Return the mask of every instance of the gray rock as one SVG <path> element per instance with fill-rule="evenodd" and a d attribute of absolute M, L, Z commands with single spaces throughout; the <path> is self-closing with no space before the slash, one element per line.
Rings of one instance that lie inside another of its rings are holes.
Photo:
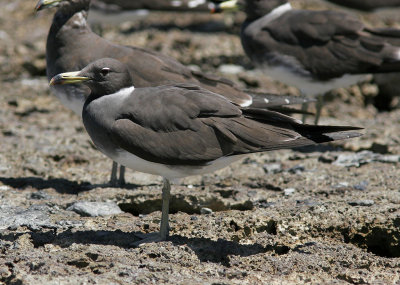
<path fill-rule="evenodd" d="M 293 167 L 289 169 L 288 168 L 288 172 L 294 174 L 298 174 L 304 172 L 306 170 L 304 166 L 302 165 L 297 165 Z"/>
<path fill-rule="evenodd" d="M 282 165 L 279 163 L 268 163 L 263 166 L 264 171 L 269 174 L 274 174 L 282 172 Z"/>
<path fill-rule="evenodd" d="M 45 192 L 41 191 L 36 191 L 38 192 L 31 193 L 30 198 L 36 200 L 47 200 L 51 199 L 51 196 L 49 195 Z"/>
<path fill-rule="evenodd" d="M 285 189 L 284 190 L 284 195 L 287 196 L 293 195 L 296 190 L 293 188 L 287 188 Z"/>
<path fill-rule="evenodd" d="M 42 228 L 56 228 L 58 227 L 49 220 L 49 214 L 53 211 L 49 206 L 45 205 L 34 205 L 26 209 L 22 209 L 18 207 L 11 207 L 7 205 L 0 205 L 0 229 L 16 229 L 21 226 L 26 226 L 31 230 L 36 231 Z"/>
<path fill-rule="evenodd" d="M 363 181 L 362 181 L 359 183 L 353 186 L 353 187 L 355 190 L 364 191 L 366 190 L 369 183 L 369 182 L 365 180 Z"/>
<path fill-rule="evenodd" d="M 393 163 L 397 163 L 400 162 L 400 155 L 383 155 L 371 152 L 372 151 L 362 151 L 358 153 L 346 154 L 340 154 L 337 159 L 332 164 L 345 167 L 349 167 L 353 166 L 358 167 L 365 164 L 373 162 Z"/>
<path fill-rule="evenodd" d="M 355 200 L 357 201 L 352 201 L 348 202 L 349 205 L 354 206 L 370 206 L 374 205 L 374 201 L 372 200 Z"/>
<path fill-rule="evenodd" d="M 76 212 L 82 216 L 88 216 L 93 217 L 98 216 L 115 215 L 123 213 L 117 204 L 112 202 L 95 202 L 83 201 L 79 201 L 67 208 L 67 210 Z"/>

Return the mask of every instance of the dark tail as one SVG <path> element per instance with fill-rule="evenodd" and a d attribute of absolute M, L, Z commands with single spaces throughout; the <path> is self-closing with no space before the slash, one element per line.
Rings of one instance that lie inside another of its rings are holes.
<path fill-rule="evenodd" d="M 352 138 L 361 136 L 362 134 L 358 132 L 353 132 L 357 130 L 362 130 L 363 128 L 356 127 L 350 126 L 331 126 L 315 125 L 297 124 L 293 126 L 296 132 L 300 133 L 304 137 L 316 143 L 321 143 Z"/>

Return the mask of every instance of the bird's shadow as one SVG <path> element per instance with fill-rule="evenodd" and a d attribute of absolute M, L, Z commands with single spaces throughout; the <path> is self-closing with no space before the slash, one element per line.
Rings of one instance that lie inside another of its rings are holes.
<path fill-rule="evenodd" d="M 66 179 L 60 178 L 54 178 L 46 179 L 39 177 L 0 177 L 0 183 L 11 187 L 15 189 L 23 190 L 31 188 L 39 190 L 47 189 L 51 188 L 55 189 L 58 193 L 65 194 L 76 194 L 87 191 L 97 188 L 121 188 L 133 190 L 141 186 L 137 184 L 126 184 L 122 186 L 113 186 L 107 183 L 101 184 L 92 184 L 86 181 L 82 182 L 71 181 Z"/>
<path fill-rule="evenodd" d="M 190 238 L 177 235 L 173 235 L 167 239 L 174 245 L 179 246 L 186 245 L 196 254 L 200 261 L 218 263 L 229 266 L 229 256 L 232 255 L 244 257 L 250 256 L 262 253 L 271 252 L 278 254 L 286 254 L 290 249 L 285 246 L 263 246 L 259 243 L 243 245 L 236 242 L 219 239 L 216 241 L 205 238 Z M 86 244 L 113 245 L 122 248 L 133 248 L 132 244 L 140 240 L 136 235 L 144 233 L 135 232 L 127 233 L 120 230 L 112 231 L 95 231 L 89 230 L 72 232 L 71 230 L 67 230 L 61 233 L 57 233 L 54 231 L 40 232 L 28 231 L 35 248 L 42 247 L 47 244 L 51 244 L 59 246 L 63 248 L 67 248 L 73 244 Z M 28 232 L 18 233 L 0 234 L 0 240 L 13 242 L 20 236 Z"/>

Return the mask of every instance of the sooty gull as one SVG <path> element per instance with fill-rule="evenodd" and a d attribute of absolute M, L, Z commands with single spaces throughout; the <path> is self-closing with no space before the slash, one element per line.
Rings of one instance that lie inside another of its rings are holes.
<path fill-rule="evenodd" d="M 291 148 L 356 137 L 361 134 L 353 131 L 360 128 L 345 126 L 328 126 L 306 125 L 286 115 L 260 108 L 242 107 L 225 97 L 190 83 L 178 83 L 154 87 L 134 88 L 128 66 L 114 59 L 106 58 L 95 61 L 80 71 L 58 74 L 50 81 L 50 85 L 58 85 L 82 82 L 92 90 L 85 102 L 82 115 L 85 128 L 98 149 L 115 161 L 134 170 L 162 176 L 164 180 L 162 191 L 163 200 L 160 233 L 144 241 L 165 240 L 168 235 L 168 219 L 170 188 L 170 180 L 211 172 L 224 167 L 248 154 L 285 148 Z"/>
<path fill-rule="evenodd" d="M 399 108 L 400 104 L 399 100 L 395 100 L 400 96 L 400 87 L 398 83 L 398 79 L 400 75 L 400 73 L 386 73 L 384 74 L 374 74 L 373 81 L 378 87 L 378 95 L 374 97 L 374 105 L 378 110 L 383 111 L 389 111 L 395 108 Z M 400 0 L 382 0 L 378 1 L 374 0 L 328 0 L 329 2 L 346 7 L 359 10 L 361 11 L 372 12 L 380 10 L 385 10 L 392 9 L 396 7 L 400 7 Z M 398 11 L 397 9 L 394 10 Z"/>
<path fill-rule="evenodd" d="M 254 63 L 260 65 L 264 72 L 272 77 L 289 85 L 299 88 L 303 94 L 313 96 L 322 95 L 334 88 L 345 87 L 356 83 L 370 73 L 379 73 L 400 71 L 400 49 L 395 40 L 400 38 L 400 30 L 389 28 L 368 28 L 362 22 L 350 15 L 339 11 L 317 11 L 292 9 L 290 3 L 285 0 L 232 0 L 218 4 L 216 10 L 227 10 L 240 7 L 245 11 L 247 17 L 242 26 L 241 35 L 242 44 L 246 53 Z M 323 97 L 319 96 L 315 123 L 318 122 Z"/>
<path fill-rule="evenodd" d="M 150 50 L 136 47 L 117 45 L 93 33 L 86 21 L 91 0 L 40 0 L 36 6 L 36 11 L 57 6 L 58 10 L 54 16 L 47 40 L 46 51 L 47 76 L 49 80 L 57 74 L 71 70 L 79 70 L 94 60 L 106 57 L 112 57 L 120 60 L 127 64 L 130 72 L 135 78 L 135 87 L 145 87 L 174 82 L 191 82 L 211 91 L 223 94 L 235 103 L 245 106 L 267 107 L 290 112 L 295 110 L 280 106 L 290 104 L 300 104 L 307 100 L 303 98 L 286 96 L 279 96 L 271 94 L 259 94 L 242 91 L 229 80 L 205 74 L 201 72 L 193 71 L 172 58 Z M 89 91 L 85 86 L 69 85 L 52 86 L 52 91 L 65 106 L 81 116 L 82 108 Z M 111 183 L 116 185 L 116 174 L 117 166 L 114 162 L 111 177 Z M 124 183 L 123 169 L 121 167 L 120 184 Z"/>

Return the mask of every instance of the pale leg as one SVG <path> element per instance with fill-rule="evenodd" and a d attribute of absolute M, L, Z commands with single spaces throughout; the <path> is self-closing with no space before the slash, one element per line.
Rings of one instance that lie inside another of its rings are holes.
<path fill-rule="evenodd" d="M 145 243 L 157 242 L 166 240 L 169 234 L 169 222 L 168 218 L 169 212 L 170 188 L 171 189 L 169 180 L 164 178 L 163 182 L 162 195 L 162 211 L 160 227 L 160 232 L 147 234 L 137 234 L 135 235 L 143 239 L 132 244 L 134 246 L 138 246 Z"/>
<path fill-rule="evenodd" d="M 118 182 L 119 186 L 122 186 L 126 184 L 125 179 L 125 170 L 126 170 L 125 166 L 121 165 L 120 166 L 120 171 L 119 178 Z"/>
<path fill-rule="evenodd" d="M 116 186 L 117 184 L 117 177 L 118 165 L 117 163 L 113 161 L 112 165 L 112 169 L 111 173 L 110 182 L 109 182 L 111 186 Z"/>
<path fill-rule="evenodd" d="M 171 189 L 169 180 L 164 178 L 164 182 L 162 192 L 162 214 L 160 228 L 160 232 L 161 240 L 165 240 L 167 237 L 169 233 L 169 223 L 168 219 L 169 211 L 170 189 Z"/>
<path fill-rule="evenodd" d="M 308 108 L 308 103 L 303 103 L 302 106 L 302 111 L 304 112 L 302 116 L 302 121 L 304 125 L 306 120 L 307 115 L 306 112 Z"/>
<path fill-rule="evenodd" d="M 314 123 L 316 125 L 318 125 L 318 122 L 321 114 L 321 110 L 324 102 L 324 95 L 322 95 L 317 97 L 316 109 L 316 113 Z"/>

